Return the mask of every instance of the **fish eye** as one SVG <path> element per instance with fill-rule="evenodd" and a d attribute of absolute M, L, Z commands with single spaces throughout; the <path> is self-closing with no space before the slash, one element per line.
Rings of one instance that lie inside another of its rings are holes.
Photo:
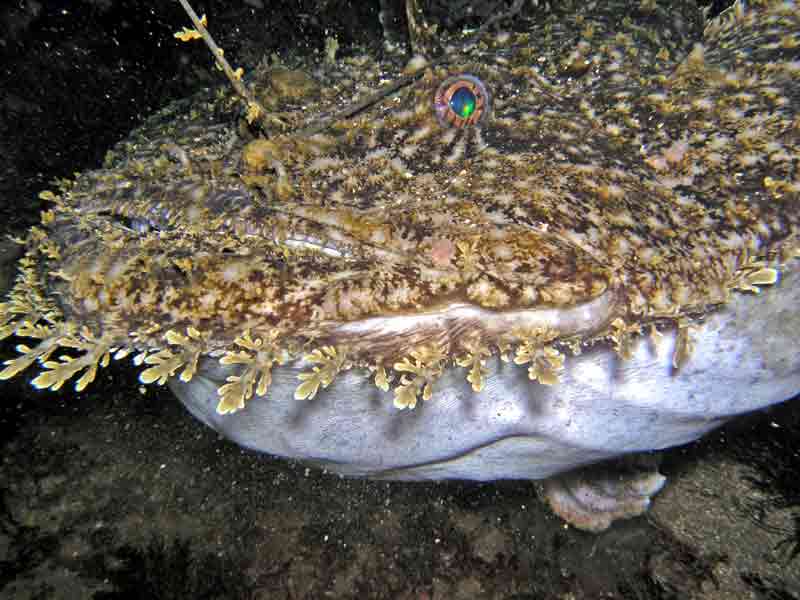
<path fill-rule="evenodd" d="M 490 95 L 483 83 L 476 77 L 466 74 L 462 74 L 446 79 L 437 89 L 434 99 L 434 107 L 437 118 L 442 126 L 449 127 L 463 128 L 481 123 L 489 116 L 491 101 Z"/>

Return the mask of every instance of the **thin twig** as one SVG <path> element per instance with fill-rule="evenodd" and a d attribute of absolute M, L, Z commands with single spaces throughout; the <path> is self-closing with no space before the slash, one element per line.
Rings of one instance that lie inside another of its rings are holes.
<path fill-rule="evenodd" d="M 334 122 L 348 118 L 389 96 L 393 93 L 420 78 L 428 68 L 447 63 L 458 55 L 452 53 L 443 56 L 430 62 L 423 67 L 386 85 L 373 94 L 348 106 L 327 118 L 322 119 L 302 129 L 294 131 L 295 135 L 306 137 L 319 133 L 329 128 Z M 215 58 L 230 80 L 237 92 L 248 102 L 256 106 L 262 118 L 284 129 L 288 126 L 276 117 L 270 116 L 252 94 L 242 83 L 225 59 L 221 51 L 186 0 L 179 0 L 197 29 L 210 49 Z M 482 37 L 491 25 L 514 16 L 521 10 L 525 0 L 516 0 L 508 11 L 491 17 L 485 21 L 473 36 L 463 43 L 467 47 Z"/>
<path fill-rule="evenodd" d="M 309 136 L 323 131 L 329 127 L 335 122 L 352 116 L 387 97 L 396 91 L 418 79 L 424 74 L 425 69 L 423 68 L 393 81 L 385 85 L 376 92 L 365 98 L 349 105 L 336 113 L 296 132 L 297 135 L 304 136 Z M 426 68 L 432 66 L 427 64 Z"/>
<path fill-rule="evenodd" d="M 187 13 L 193 24 L 210 50 L 216 62 L 224 72 L 236 91 L 248 103 L 248 108 L 255 107 L 258 119 L 265 123 L 277 126 L 284 130 L 288 128 L 287 124 L 278 118 L 270 115 L 249 89 L 241 82 L 241 73 L 236 73 L 225 58 L 222 50 L 215 42 L 187 0 L 178 0 Z"/>

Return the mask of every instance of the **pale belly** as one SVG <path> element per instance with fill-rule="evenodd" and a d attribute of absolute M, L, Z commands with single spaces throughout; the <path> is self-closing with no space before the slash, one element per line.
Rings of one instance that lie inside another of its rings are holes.
<path fill-rule="evenodd" d="M 310 366 L 300 361 L 272 369 L 273 380 L 267 397 L 254 397 L 242 411 L 225 415 L 217 414 L 217 389 L 227 375 L 214 360 L 206 360 L 189 384 L 172 377 L 170 387 L 195 416 L 238 444 L 275 455 L 310 461 L 345 475 L 404 480 L 459 478 L 477 480 L 517 478 L 540 479 L 628 453 L 661 449 L 690 442 L 736 415 L 783 401 L 800 392 L 800 354 L 796 343 L 800 332 L 800 268 L 795 260 L 783 271 L 781 281 L 757 294 L 735 293 L 730 304 L 707 318 L 691 337 L 695 347 L 687 364 L 677 371 L 671 363 L 677 332 L 665 330 L 659 340 L 645 334 L 636 341 L 632 359 L 622 361 L 606 343 L 597 345 L 576 356 L 568 356 L 561 381 L 551 387 L 530 381 L 525 368 L 492 357 L 487 364 L 490 370 L 484 390 L 476 394 L 465 378 L 465 369 L 451 367 L 437 382 L 433 399 L 410 410 L 398 410 L 392 404 L 392 393 L 379 391 L 366 371 L 355 369 L 342 373 L 310 402 L 293 399 L 298 374 Z"/>

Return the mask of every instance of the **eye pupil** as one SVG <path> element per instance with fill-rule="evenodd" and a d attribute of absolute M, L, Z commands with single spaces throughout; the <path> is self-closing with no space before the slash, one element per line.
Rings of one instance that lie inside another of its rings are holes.
<path fill-rule="evenodd" d="M 456 114 L 465 119 L 469 118 L 474 113 L 476 106 L 476 99 L 475 94 L 465 87 L 460 87 L 452 96 L 449 103 L 451 108 Z"/>

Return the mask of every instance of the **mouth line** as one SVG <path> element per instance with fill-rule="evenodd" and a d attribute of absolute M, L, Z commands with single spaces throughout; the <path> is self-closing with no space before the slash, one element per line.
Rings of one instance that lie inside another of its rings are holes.
<path fill-rule="evenodd" d="M 610 288 L 596 298 L 568 307 L 545 307 L 497 311 L 462 302 L 452 303 L 440 308 L 414 314 L 404 314 L 374 317 L 333 325 L 322 336 L 327 343 L 338 344 L 367 351 L 371 354 L 400 354 L 411 348 L 432 343 L 446 347 L 453 346 L 453 341 L 475 337 L 488 341 L 499 341 L 515 332 L 540 331 L 546 330 L 556 332 L 559 339 L 582 334 L 589 335 L 605 328 L 618 311 L 619 294 Z"/>

